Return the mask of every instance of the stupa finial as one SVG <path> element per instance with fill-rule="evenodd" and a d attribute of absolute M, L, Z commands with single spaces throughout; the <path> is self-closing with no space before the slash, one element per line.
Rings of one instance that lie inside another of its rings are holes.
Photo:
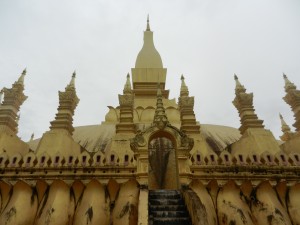
<path fill-rule="evenodd" d="M 181 84 L 180 95 L 181 97 L 185 96 L 189 96 L 189 91 L 187 86 L 185 82 L 185 79 L 183 75 L 181 75 Z"/>
<path fill-rule="evenodd" d="M 287 124 L 283 118 L 282 114 L 279 113 L 279 115 L 281 122 L 281 129 L 283 133 L 290 132 L 291 130 L 289 126 Z"/>
<path fill-rule="evenodd" d="M 33 141 L 34 139 L 34 133 L 32 133 L 30 139 L 30 141 Z"/>
<path fill-rule="evenodd" d="M 71 87 L 75 88 L 75 81 L 76 75 L 76 71 L 74 71 L 71 78 L 69 85 L 66 87 Z"/>
<path fill-rule="evenodd" d="M 132 92 L 130 80 L 130 77 L 129 72 L 126 77 L 126 82 L 124 86 L 123 93 L 124 94 L 131 94 Z"/>
<path fill-rule="evenodd" d="M 285 82 L 285 86 L 284 87 L 286 92 L 291 89 L 296 89 L 296 86 L 290 81 L 285 73 L 283 73 L 283 77 Z"/>
<path fill-rule="evenodd" d="M 146 31 L 151 31 L 150 26 L 149 19 L 149 15 L 148 13 L 147 20 L 147 24 Z"/>
<path fill-rule="evenodd" d="M 237 93 L 244 92 L 245 94 L 246 90 L 245 87 L 241 84 L 239 80 L 237 75 L 235 74 L 234 73 L 234 78 L 236 83 L 235 92 Z"/>
<path fill-rule="evenodd" d="M 24 82 L 24 78 L 27 72 L 26 67 L 22 72 L 17 82 L 18 83 L 22 84 L 23 86 Z"/>

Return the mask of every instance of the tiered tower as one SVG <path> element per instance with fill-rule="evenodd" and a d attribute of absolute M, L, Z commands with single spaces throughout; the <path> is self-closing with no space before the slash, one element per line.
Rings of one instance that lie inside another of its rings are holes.
<path fill-rule="evenodd" d="M 37 148 L 37 155 L 47 154 L 51 157 L 56 157 L 61 156 L 67 158 L 71 156 L 76 156 L 80 154 L 81 150 L 80 145 L 73 140 L 72 136 L 74 129 L 72 124 L 74 112 L 79 102 L 79 98 L 77 97 L 75 85 L 75 81 L 76 73 L 74 72 L 71 79 L 70 83 L 66 86 L 65 91 L 61 92 L 61 91 L 58 92 L 59 96 L 59 100 L 58 113 L 57 113 L 54 121 L 50 122 L 50 131 L 46 132 L 43 136 Z"/>
<path fill-rule="evenodd" d="M 18 137 L 17 137 L 19 117 L 18 112 L 19 114 L 20 107 L 28 97 L 24 93 L 24 80 L 26 73 L 26 69 L 24 69 L 18 80 L 12 85 L 12 88 L 3 88 L 1 91 L 1 96 L 4 95 L 3 102 L 0 101 L 0 153 L 4 152 L 11 156 L 11 155 L 18 154 L 25 155 L 29 150 L 29 146 L 25 143 Z"/>
<path fill-rule="evenodd" d="M 285 83 L 284 89 L 285 89 L 286 94 L 283 98 L 286 103 L 290 106 L 294 114 L 295 122 L 293 125 L 296 129 L 296 133 L 291 133 L 290 131 L 286 131 L 284 136 L 288 136 L 288 140 L 281 146 L 283 150 L 284 150 L 289 153 L 295 152 L 300 153 L 300 92 L 297 88 L 295 84 L 294 84 L 288 79 L 287 75 L 283 74 L 283 76 Z"/>
<path fill-rule="evenodd" d="M 258 118 L 255 112 L 253 104 L 253 93 L 246 93 L 246 90 L 243 85 L 239 82 L 238 77 L 234 74 L 235 83 L 236 81 L 235 94 L 235 98 L 233 102 L 239 113 L 241 124 L 239 129 L 242 135 L 241 139 L 233 144 L 231 148 L 232 154 L 236 156 L 239 155 L 241 160 L 245 160 L 250 155 L 259 155 L 265 152 L 270 152 L 274 154 L 280 151 L 280 149 L 272 133 L 268 130 L 264 129 L 263 121 Z"/>

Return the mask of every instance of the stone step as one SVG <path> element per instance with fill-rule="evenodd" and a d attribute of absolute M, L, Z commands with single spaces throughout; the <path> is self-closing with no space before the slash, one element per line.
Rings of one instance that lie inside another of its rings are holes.
<path fill-rule="evenodd" d="M 187 217 L 189 216 L 188 212 L 184 210 L 185 211 L 177 211 L 173 210 L 175 211 L 154 211 L 150 214 L 155 218 L 164 217 L 164 218 L 171 217 L 169 218 L 178 217 Z"/>
<path fill-rule="evenodd" d="M 150 190 L 149 193 L 149 225 L 191 225 L 191 221 L 186 207 L 180 191 L 176 190 Z"/>
<path fill-rule="evenodd" d="M 186 206 L 184 205 L 149 205 L 149 210 L 150 212 L 157 211 L 181 211 L 186 209 Z"/>
<path fill-rule="evenodd" d="M 191 225 L 190 218 L 188 217 L 183 217 L 179 218 L 153 218 L 153 225 Z"/>
<path fill-rule="evenodd" d="M 152 195 L 172 195 L 179 194 L 180 196 L 180 191 L 176 190 L 150 190 L 149 193 L 150 197 Z"/>
<path fill-rule="evenodd" d="M 150 197 L 149 202 L 152 205 L 180 205 L 184 204 L 184 203 L 183 199 L 164 199 L 166 198 L 158 199 L 151 199 Z"/>
<path fill-rule="evenodd" d="M 168 199 L 180 199 L 181 197 L 180 193 L 177 193 L 173 194 L 151 194 L 148 196 L 152 199 L 159 199 L 163 198 Z"/>

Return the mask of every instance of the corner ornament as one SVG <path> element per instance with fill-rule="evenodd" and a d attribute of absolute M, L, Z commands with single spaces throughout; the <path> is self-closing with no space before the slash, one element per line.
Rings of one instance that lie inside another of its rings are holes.
<path fill-rule="evenodd" d="M 136 136 L 134 138 L 130 139 L 130 145 L 131 149 L 135 151 L 138 150 L 138 147 L 144 147 L 146 144 L 146 142 L 143 136 L 143 132 L 140 131 L 142 130 L 138 130 Z"/>
<path fill-rule="evenodd" d="M 189 150 L 193 148 L 194 144 L 194 139 L 191 138 L 187 136 L 187 135 L 184 130 L 180 130 L 180 134 L 181 138 L 180 139 L 181 143 L 181 147 L 187 147 Z"/>

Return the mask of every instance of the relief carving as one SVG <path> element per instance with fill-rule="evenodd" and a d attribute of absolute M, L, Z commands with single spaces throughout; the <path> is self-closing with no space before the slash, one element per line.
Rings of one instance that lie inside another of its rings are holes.
<path fill-rule="evenodd" d="M 119 95 L 119 104 L 121 105 L 128 106 L 132 106 L 134 101 L 134 99 L 133 95 L 129 95 L 125 94 L 127 95 Z"/>

